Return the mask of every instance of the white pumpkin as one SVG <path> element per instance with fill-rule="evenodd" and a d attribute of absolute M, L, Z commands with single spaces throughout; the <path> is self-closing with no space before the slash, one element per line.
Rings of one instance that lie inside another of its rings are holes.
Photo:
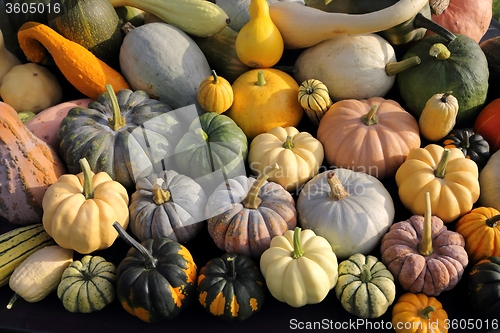
<path fill-rule="evenodd" d="M 390 194 L 381 182 L 376 178 L 363 172 L 359 172 L 348 169 L 339 168 L 334 170 L 327 170 L 317 175 L 307 183 L 301 191 L 297 203 L 297 209 L 300 227 L 313 230 L 317 235 L 323 236 L 329 241 L 335 253 L 339 259 L 345 259 L 356 253 L 368 254 L 375 249 L 382 237 L 393 223 L 395 211 L 393 201 Z"/>

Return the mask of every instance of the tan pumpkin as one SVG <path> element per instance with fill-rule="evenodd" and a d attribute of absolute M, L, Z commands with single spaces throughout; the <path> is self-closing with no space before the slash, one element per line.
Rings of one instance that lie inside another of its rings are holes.
<path fill-rule="evenodd" d="M 351 169 L 369 174 L 380 179 L 393 176 L 411 150 L 420 147 L 420 140 L 418 124 L 414 117 L 402 108 L 400 104 L 396 101 L 379 97 L 375 97 L 364 100 L 351 99 L 335 102 L 321 120 L 317 133 L 317 137 L 324 147 L 326 160 L 329 165 Z"/>
<path fill-rule="evenodd" d="M 234 100 L 234 96 L 231 84 L 224 78 L 220 76 L 218 76 L 214 69 L 212 71 L 212 75 L 203 80 L 200 84 L 197 95 L 197 99 L 203 109 L 208 112 L 215 112 L 220 114 L 228 110 L 231 106 Z"/>
<path fill-rule="evenodd" d="M 314 126 L 318 126 L 321 119 L 333 103 L 329 94 L 327 86 L 319 80 L 315 79 L 309 79 L 302 82 L 299 87 L 298 95 L 298 99 L 307 116 Z"/>
<path fill-rule="evenodd" d="M 457 98 L 452 95 L 452 92 L 442 93 L 434 94 L 427 102 L 419 118 L 419 124 L 420 132 L 425 139 L 435 142 L 442 139 L 454 128 L 459 107 Z"/>

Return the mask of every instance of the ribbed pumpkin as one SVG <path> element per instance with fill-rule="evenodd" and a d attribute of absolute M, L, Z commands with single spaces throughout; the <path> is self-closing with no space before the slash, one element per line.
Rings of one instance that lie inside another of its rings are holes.
<path fill-rule="evenodd" d="M 256 178 L 244 176 L 238 176 L 230 179 L 219 185 L 209 198 L 207 202 L 206 213 L 209 233 L 218 247 L 227 252 L 231 252 L 257 258 L 269 247 L 272 237 L 281 235 L 286 231 L 295 227 L 297 222 L 297 214 L 294 200 L 291 194 L 280 185 L 276 183 L 267 181 L 271 174 L 278 171 L 279 167 L 274 165 Z"/>
<path fill-rule="evenodd" d="M 203 109 L 208 112 L 215 112 L 220 114 L 228 110 L 232 104 L 234 99 L 234 96 L 231 84 L 223 77 L 218 76 L 216 72 L 212 69 L 212 75 L 208 77 L 200 83 L 197 95 L 198 102 Z"/>
<path fill-rule="evenodd" d="M 500 310 L 500 256 L 489 256 L 476 263 L 471 269 L 468 276 L 469 296 L 473 307 L 480 316 L 494 320 L 498 320 L 498 314 Z"/>
<path fill-rule="evenodd" d="M 453 130 L 441 140 L 441 145 L 445 148 L 458 148 L 464 153 L 465 157 L 475 161 L 480 171 L 483 168 L 490 156 L 490 147 L 488 142 L 479 134 L 474 132 L 473 128 L 464 128 L 462 129 L 455 129 Z"/>
<path fill-rule="evenodd" d="M 179 315 L 181 311 L 187 307 L 196 296 L 197 267 L 188 249 L 179 243 L 166 238 L 148 239 L 139 243 L 127 233 L 119 224 L 115 223 L 113 225 L 122 239 L 131 247 L 122 261 L 118 265 L 116 275 L 116 287 L 117 299 L 125 310 L 129 313 L 148 323 L 154 323 L 172 319 Z"/>
<path fill-rule="evenodd" d="M 403 109 L 398 102 L 380 97 L 374 97 L 366 100 L 358 100 L 352 99 L 335 102 L 321 120 L 317 133 L 317 137 L 324 147 L 326 160 L 329 165 L 361 171 L 381 179 L 393 176 L 398 168 L 405 160 L 410 150 L 420 147 L 420 140 L 418 124 L 414 117 Z"/>
<path fill-rule="evenodd" d="M 262 307 L 264 303 L 266 295 L 264 278 L 257 264 L 249 257 L 232 253 L 226 253 L 221 256 L 210 260 L 199 270 L 197 290 L 198 300 L 205 310 L 215 317 L 230 321 L 235 320 L 243 321 L 259 311 Z"/>
<path fill-rule="evenodd" d="M 309 79 L 302 82 L 299 87 L 298 95 L 298 99 L 307 116 L 314 126 L 318 126 L 321 119 L 333 103 L 329 94 L 328 89 L 324 83 L 316 79 Z"/>
<path fill-rule="evenodd" d="M 444 137 L 454 128 L 459 108 L 457 99 L 452 94 L 452 92 L 448 92 L 444 93 L 437 93 L 430 97 L 425 106 L 418 120 L 420 132 L 423 137 L 430 141 L 436 141 L 440 140 Z"/>
<path fill-rule="evenodd" d="M 194 238 L 205 226 L 204 219 L 206 200 L 204 192 L 201 186 L 188 177 L 173 170 L 156 173 L 138 179 L 136 183 L 136 191 L 132 193 L 129 207 L 130 215 L 129 229 L 140 241 L 151 238 L 169 238 L 175 242 L 185 243 Z"/>

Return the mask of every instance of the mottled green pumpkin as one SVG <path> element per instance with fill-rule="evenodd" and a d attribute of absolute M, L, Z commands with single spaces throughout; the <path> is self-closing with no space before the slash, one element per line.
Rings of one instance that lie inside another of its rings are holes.
<path fill-rule="evenodd" d="M 116 266 L 111 262 L 106 261 L 103 257 L 99 256 L 86 255 L 80 260 L 73 261 L 64 271 L 60 282 L 57 288 L 57 296 L 62 302 L 66 310 L 75 313 L 89 313 L 101 310 L 106 306 L 113 302 L 116 296 L 115 288 Z"/>
<path fill-rule="evenodd" d="M 468 278 L 469 296 L 473 307 L 477 313 L 486 318 L 498 321 L 500 309 L 500 256 L 490 256 L 480 261 L 471 268 Z"/>
<path fill-rule="evenodd" d="M 207 312 L 214 316 L 228 321 L 237 320 L 241 321 L 246 319 L 261 309 L 265 300 L 265 281 L 259 268 L 251 258 L 233 253 L 226 253 L 219 257 L 215 258 L 211 260 L 203 267 L 199 270 L 197 292 L 199 302 Z"/>

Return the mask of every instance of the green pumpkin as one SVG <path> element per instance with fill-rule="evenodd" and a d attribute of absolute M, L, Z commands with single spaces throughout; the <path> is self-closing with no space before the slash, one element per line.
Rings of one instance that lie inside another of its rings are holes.
<path fill-rule="evenodd" d="M 461 126 L 474 120 L 486 101 L 488 89 L 488 81 L 489 73 L 487 60 L 479 45 L 472 39 L 464 35 L 458 35 L 450 42 L 438 35 L 433 35 L 424 38 L 407 50 L 402 59 L 403 60 L 417 56 L 422 60 L 420 64 L 407 69 L 397 74 L 397 83 L 400 94 L 409 111 L 417 117 L 419 117 L 427 102 L 434 94 L 451 91 L 458 101 L 459 107 L 456 126 Z"/>
<path fill-rule="evenodd" d="M 477 313 L 486 318 L 498 321 L 500 309 L 500 257 L 496 256 L 490 256 L 480 261 L 471 268 L 468 278 L 469 296 L 473 307 Z"/>
<path fill-rule="evenodd" d="M 150 98 L 144 91 L 133 91 L 126 89 L 120 91 L 115 95 L 112 89 L 108 85 L 108 91 L 100 95 L 97 100 L 90 103 L 86 108 L 78 107 L 71 109 L 61 123 L 57 134 L 60 145 L 59 153 L 65 162 L 70 173 L 76 174 L 80 172 L 79 160 L 85 157 L 88 161 L 92 171 L 96 173 L 103 171 L 108 173 L 112 179 L 117 181 L 128 189 L 132 189 L 137 178 L 155 172 L 171 168 L 170 157 L 173 153 L 175 145 L 182 135 L 182 126 L 169 105 Z"/>
<path fill-rule="evenodd" d="M 116 267 L 113 263 L 106 261 L 103 257 L 87 255 L 80 260 L 73 261 L 64 271 L 57 289 L 57 296 L 62 302 L 66 310 L 75 313 L 89 313 L 101 310 L 114 301 L 116 294 L 114 285 L 115 281 Z"/>
<path fill-rule="evenodd" d="M 178 316 L 192 301 L 196 296 L 197 267 L 188 249 L 181 244 L 166 238 L 147 239 L 139 243 L 124 230 L 116 221 L 113 225 L 120 236 L 131 248 L 117 267 L 116 280 L 116 288 L 117 298 L 125 311 L 148 323 L 154 323 L 169 320 Z"/>
<path fill-rule="evenodd" d="M 454 129 L 446 136 L 441 141 L 441 145 L 446 148 L 458 148 L 464 153 L 465 157 L 470 159 L 477 163 L 479 170 L 484 167 L 490 156 L 490 148 L 488 142 L 479 134 L 474 132 L 473 128 L 465 128 L 463 129 Z"/>
<path fill-rule="evenodd" d="M 158 174 L 153 174 L 138 179 L 136 183 L 136 191 L 132 193 L 129 207 L 130 215 L 129 229 L 140 241 L 150 238 L 169 238 L 175 242 L 185 243 L 194 238 L 205 226 L 205 215 L 206 197 L 201 186 L 188 177 L 169 169 Z"/>
<path fill-rule="evenodd" d="M 236 320 L 243 321 L 261 309 L 265 300 L 265 281 L 259 268 L 252 259 L 246 256 L 233 253 L 225 253 L 220 257 L 210 260 L 205 266 L 201 268 L 198 277 L 197 293 L 199 302 L 207 312 L 216 317 L 229 321 Z"/>

